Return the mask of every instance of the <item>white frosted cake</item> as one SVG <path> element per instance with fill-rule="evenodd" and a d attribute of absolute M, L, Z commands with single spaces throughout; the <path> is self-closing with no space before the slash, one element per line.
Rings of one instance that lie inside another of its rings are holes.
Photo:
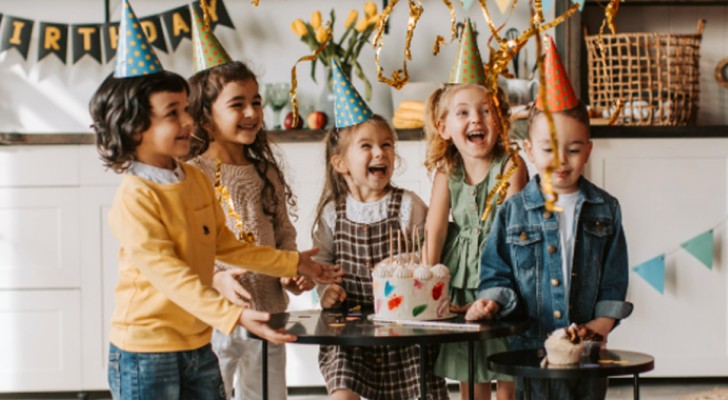
<path fill-rule="evenodd" d="M 453 317 L 450 312 L 449 289 L 450 276 L 448 268 L 441 263 L 431 267 L 423 264 L 412 262 L 403 262 L 396 260 L 392 262 L 385 261 L 376 266 L 373 272 L 373 283 L 375 318 L 382 320 L 396 321 L 417 320 L 432 320 L 443 319 Z"/>

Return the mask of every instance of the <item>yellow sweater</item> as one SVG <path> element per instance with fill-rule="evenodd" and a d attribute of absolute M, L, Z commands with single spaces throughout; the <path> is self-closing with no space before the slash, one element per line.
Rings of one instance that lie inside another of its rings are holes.
<path fill-rule="evenodd" d="M 256 246 L 238 241 L 226 226 L 225 216 L 216 199 L 209 179 L 200 171 L 189 165 L 181 163 L 187 178 L 181 182 L 172 184 L 159 184 L 131 175 L 125 175 L 115 197 L 109 216 L 111 230 L 121 244 L 119 255 L 120 275 L 115 291 L 115 309 L 113 313 L 110 341 L 122 350 L 134 352 L 163 352 L 193 350 L 209 343 L 211 335 L 211 326 L 229 334 L 235 328 L 243 309 L 227 301 L 211 287 L 215 259 L 256 272 L 276 276 L 292 276 L 296 274 L 299 254 L 292 251 L 278 251 L 270 247 Z"/>

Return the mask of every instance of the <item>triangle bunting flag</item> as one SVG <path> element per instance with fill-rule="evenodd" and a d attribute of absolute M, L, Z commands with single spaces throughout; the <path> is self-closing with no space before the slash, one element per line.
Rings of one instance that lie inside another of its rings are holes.
<path fill-rule="evenodd" d="M 664 294 L 665 264 L 665 255 L 662 254 L 658 256 L 633 267 L 633 271 L 642 277 L 649 284 L 662 294 Z"/>
<path fill-rule="evenodd" d="M 713 237 L 713 229 L 696 236 L 681 244 L 683 248 L 696 258 L 708 268 L 712 270 L 714 249 L 713 246 L 714 242 Z"/>

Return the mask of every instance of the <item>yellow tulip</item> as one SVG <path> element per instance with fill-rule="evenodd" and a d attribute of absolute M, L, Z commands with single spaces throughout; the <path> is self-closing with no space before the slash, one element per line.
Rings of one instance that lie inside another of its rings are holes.
<path fill-rule="evenodd" d="M 344 24 L 345 28 L 350 28 L 356 21 L 358 17 L 358 12 L 355 10 L 351 10 Z"/>
<path fill-rule="evenodd" d="M 324 42 L 327 38 L 327 32 L 325 28 L 321 27 L 319 27 L 316 31 L 316 40 L 320 43 Z"/>
<path fill-rule="evenodd" d="M 357 24 L 355 28 L 357 32 L 362 32 L 368 28 L 369 24 L 369 22 L 367 18 L 362 18 Z"/>
<path fill-rule="evenodd" d="M 299 19 L 294 20 L 291 25 L 291 28 L 295 34 L 301 38 L 305 36 L 307 32 L 306 27 L 303 21 L 299 18 Z"/>
<path fill-rule="evenodd" d="M 313 29 L 318 29 L 321 25 L 322 21 L 322 17 L 320 11 L 316 11 L 312 13 L 310 23 Z"/>
<path fill-rule="evenodd" d="M 378 22 L 381 16 L 376 14 L 371 16 L 367 19 L 367 25 L 369 26 L 376 25 Z"/>
<path fill-rule="evenodd" d="M 377 7 L 375 3 L 371 1 L 365 3 L 364 8 L 365 14 L 367 18 L 369 18 L 377 14 Z"/>

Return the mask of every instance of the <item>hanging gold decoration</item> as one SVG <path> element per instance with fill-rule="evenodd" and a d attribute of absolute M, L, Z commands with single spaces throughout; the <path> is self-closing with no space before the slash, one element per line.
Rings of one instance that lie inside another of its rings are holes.
<path fill-rule="evenodd" d="M 448 8 L 450 12 L 450 23 L 451 37 L 449 42 L 451 43 L 455 40 L 456 36 L 456 19 L 455 10 L 453 4 L 448 0 L 443 0 L 443 2 Z M 445 45 L 448 43 L 443 36 L 437 35 L 433 49 L 433 55 L 438 55 L 440 48 L 440 46 Z"/>
<path fill-rule="evenodd" d="M 219 156 L 216 159 L 216 168 L 214 182 L 214 188 L 217 200 L 224 210 L 226 208 L 228 216 L 232 218 L 235 222 L 235 230 L 238 240 L 250 243 L 255 243 L 255 238 L 254 233 L 244 230 L 242 218 L 235 210 L 234 203 L 227 187 L 222 184 L 221 175 L 222 177 L 222 162 Z"/>
<path fill-rule="evenodd" d="M 423 7 L 420 0 L 408 0 L 409 10 L 408 26 L 406 31 L 405 48 L 403 64 L 403 68 L 392 72 L 392 78 L 388 78 L 383 75 L 383 69 L 380 63 L 380 53 L 383 46 L 382 35 L 393 8 L 398 2 L 398 0 L 393 0 L 383 11 L 379 18 L 377 29 L 373 43 L 375 49 L 375 63 L 377 67 L 378 80 L 391 86 L 398 90 L 402 88 L 407 83 L 409 79 L 407 68 L 407 61 L 411 59 L 411 53 L 410 49 L 412 37 L 418 21 L 421 16 L 423 11 Z"/>
<path fill-rule="evenodd" d="M 291 101 L 293 118 L 293 126 L 297 126 L 300 116 L 298 110 L 298 102 L 296 90 L 298 85 L 297 78 L 297 71 L 296 69 L 299 63 L 306 61 L 315 61 L 319 55 L 326 47 L 333 36 L 333 32 L 331 24 L 329 20 L 326 24 L 325 31 L 326 36 L 322 40 L 320 45 L 314 52 L 309 55 L 301 57 L 298 59 L 292 68 L 291 73 L 291 87 L 289 93 Z"/>
<path fill-rule="evenodd" d="M 481 220 L 485 220 L 492 211 L 494 196 L 499 195 L 496 204 L 500 204 L 504 201 L 509 185 L 509 180 L 518 169 L 520 163 L 518 154 L 520 147 L 515 143 L 511 144 L 508 135 L 510 124 L 507 116 L 502 115 L 497 96 L 497 77 L 505 72 L 514 55 L 525 45 L 530 38 L 535 36 L 537 41 L 537 57 L 539 69 L 539 80 L 543 83 L 545 74 L 542 59 L 541 33 L 550 29 L 563 22 L 574 14 L 579 8 L 578 4 L 572 5 L 566 12 L 547 23 L 543 23 L 542 0 L 534 0 L 532 11 L 531 25 L 518 38 L 511 40 L 501 37 L 498 32 L 502 27 L 496 27 L 486 4 L 486 0 L 479 0 L 480 7 L 492 35 L 489 42 L 495 40 L 498 48 L 490 48 L 491 57 L 486 68 L 488 77 L 486 85 L 492 94 L 495 112 L 502 140 L 509 152 L 511 166 L 499 177 L 499 181 L 489 193 L 486 198 L 486 206 Z M 558 151 L 555 151 L 553 164 L 547 168 L 541 182 L 545 193 L 546 201 L 545 208 L 550 211 L 560 211 L 555 205 L 557 194 L 553 191 L 552 180 L 552 173 L 559 164 Z M 556 131 L 550 111 L 544 110 L 548 121 L 552 146 L 556 150 Z M 545 94 L 544 85 L 540 85 L 539 95 L 545 100 Z M 512 12 L 516 4 L 515 0 L 510 11 Z"/>
<path fill-rule="evenodd" d="M 203 25 L 203 29 L 209 31 L 210 29 L 210 15 L 209 8 L 207 2 L 207 0 L 200 0 L 200 5 L 203 15 L 203 19 L 204 23 Z"/>

